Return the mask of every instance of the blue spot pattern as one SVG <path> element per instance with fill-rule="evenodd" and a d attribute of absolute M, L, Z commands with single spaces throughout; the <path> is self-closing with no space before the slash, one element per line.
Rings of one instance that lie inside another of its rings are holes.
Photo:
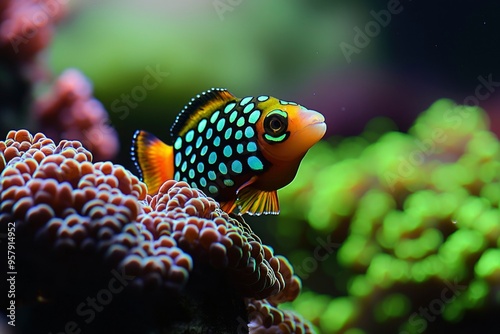
<path fill-rule="evenodd" d="M 233 101 L 219 107 L 216 111 L 202 119 L 189 130 L 182 135 L 174 139 L 174 179 L 179 180 L 184 180 L 194 187 L 198 187 L 207 194 L 216 198 L 224 193 L 224 190 L 230 188 L 232 193 L 245 181 L 253 176 L 264 172 L 270 164 L 263 156 L 258 147 L 256 126 L 263 112 L 258 103 L 269 100 L 269 96 L 259 96 L 257 97 L 247 97 L 239 101 Z"/>

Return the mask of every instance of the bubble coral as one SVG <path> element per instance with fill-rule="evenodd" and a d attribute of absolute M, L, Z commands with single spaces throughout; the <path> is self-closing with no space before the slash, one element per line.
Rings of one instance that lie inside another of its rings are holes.
<path fill-rule="evenodd" d="M 334 148 L 324 143 L 313 149 L 294 183 L 280 194 L 285 206 L 280 218 L 287 221 L 290 238 L 301 241 L 300 235 L 309 235 L 308 241 L 291 254 L 292 263 L 303 263 L 295 269 L 310 281 L 335 282 L 317 293 L 309 293 L 293 302 L 294 306 L 325 333 L 366 333 L 398 330 L 404 333 L 437 333 L 445 331 L 464 332 L 481 329 L 485 333 L 496 327 L 500 303 L 500 142 L 489 129 L 485 114 L 477 107 L 459 106 L 448 100 L 439 100 L 420 116 L 407 134 L 396 132 L 377 134 L 372 123 L 361 137 L 341 139 Z M 315 236 L 326 234 L 340 246 L 330 255 L 316 259 L 321 270 L 306 266 L 301 258 L 317 245 Z M 305 219 L 311 228 L 304 232 L 300 227 L 295 230 Z"/>
<path fill-rule="evenodd" d="M 295 299 L 301 290 L 300 282 L 286 258 L 274 255 L 271 247 L 264 245 L 241 218 L 233 218 L 222 212 L 215 201 L 183 182 L 167 181 L 154 196 L 147 195 L 146 186 L 122 166 L 106 162 L 92 162 L 92 154 L 77 141 L 61 140 L 59 144 L 39 133 L 33 136 L 27 130 L 9 131 L 6 141 L 0 141 L 0 225 L 5 226 L 13 220 L 16 224 L 17 267 L 20 274 L 17 293 L 29 317 L 30 304 L 33 308 L 32 321 L 26 323 L 24 330 L 31 330 L 30 324 L 36 323 L 39 330 L 55 330 L 68 326 L 75 313 L 81 317 L 85 314 L 85 306 L 98 300 L 110 310 L 100 317 L 79 318 L 70 325 L 97 333 L 111 330 L 127 333 L 161 329 L 170 333 L 180 333 L 189 328 L 204 332 L 211 330 L 221 333 L 232 333 L 244 322 L 243 333 L 248 332 L 248 316 L 253 325 L 249 327 L 251 333 L 276 332 L 277 327 L 284 333 L 308 332 L 309 328 L 297 315 L 277 309 L 278 304 Z M 105 287 L 114 292 L 111 282 L 118 279 L 127 288 L 126 293 L 104 298 Z M 130 306 L 141 304 L 141 312 Z M 84 298 L 97 294 L 96 299 Z M 115 297 L 121 301 L 110 303 Z"/>

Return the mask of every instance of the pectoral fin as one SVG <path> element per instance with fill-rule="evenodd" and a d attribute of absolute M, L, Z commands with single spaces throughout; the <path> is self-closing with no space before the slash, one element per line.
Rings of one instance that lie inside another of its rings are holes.
<path fill-rule="evenodd" d="M 276 190 L 270 191 L 266 191 L 254 188 L 251 184 L 255 182 L 256 176 L 240 187 L 237 192 L 237 199 L 236 204 L 240 211 L 240 215 L 247 213 L 251 215 L 272 214 L 279 214 L 279 202 Z"/>
<path fill-rule="evenodd" d="M 227 213 L 231 213 L 236 207 L 236 199 L 233 200 L 225 202 L 221 202 L 220 205 L 221 209 Z"/>

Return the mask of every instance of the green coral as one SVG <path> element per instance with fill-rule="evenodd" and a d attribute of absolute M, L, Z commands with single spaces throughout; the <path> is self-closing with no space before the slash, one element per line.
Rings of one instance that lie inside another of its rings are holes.
<path fill-rule="evenodd" d="M 303 163 L 295 182 L 280 192 L 283 225 L 298 226 L 306 221 L 309 228 L 295 230 L 306 237 L 288 236 L 298 241 L 299 247 L 288 250 L 298 273 L 318 244 L 317 239 L 329 237 L 338 243 L 338 249 L 328 257 L 316 257 L 317 267 L 311 266 L 304 276 L 306 288 L 318 286 L 315 282 L 330 282 L 330 286 L 319 291 L 305 293 L 292 304 L 324 333 L 361 333 L 401 331 L 405 333 L 442 332 L 443 328 L 464 328 L 479 319 L 484 323 L 499 321 L 493 315 L 500 311 L 500 142 L 488 128 L 487 116 L 480 108 L 455 105 L 451 100 L 439 100 L 417 119 L 408 133 L 390 132 L 377 134 L 375 123 L 370 124 L 364 134 L 358 137 L 339 140 L 334 145 L 324 142 L 313 148 Z M 324 270 L 327 264 L 337 270 Z"/>

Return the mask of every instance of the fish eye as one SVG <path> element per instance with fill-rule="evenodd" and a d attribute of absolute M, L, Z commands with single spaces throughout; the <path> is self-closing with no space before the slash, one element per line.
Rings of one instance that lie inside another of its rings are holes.
<path fill-rule="evenodd" d="M 287 129 L 287 119 L 281 115 L 277 114 L 272 114 L 274 115 L 270 115 L 265 119 L 264 126 L 266 133 L 272 136 L 279 136 L 283 134 Z"/>
<path fill-rule="evenodd" d="M 283 126 L 283 122 L 277 117 L 273 117 L 270 121 L 269 126 L 270 124 L 270 129 L 275 132 L 278 132 L 281 128 Z"/>

